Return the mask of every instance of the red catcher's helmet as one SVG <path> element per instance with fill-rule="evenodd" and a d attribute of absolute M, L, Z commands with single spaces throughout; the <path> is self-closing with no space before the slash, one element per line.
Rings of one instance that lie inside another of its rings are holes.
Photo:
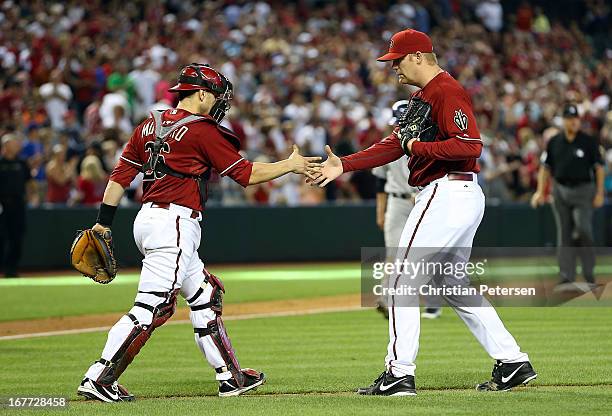
<path fill-rule="evenodd" d="M 231 85 L 231 84 L 224 75 L 214 69 L 207 64 L 192 63 L 192 64 L 185 66 L 181 71 L 178 78 L 178 83 L 167 91 L 172 92 L 195 90 L 208 90 L 216 96 L 222 95 L 227 90 L 227 84 Z"/>
<path fill-rule="evenodd" d="M 167 91 L 174 92 L 196 90 L 204 90 L 213 94 L 217 99 L 209 114 L 218 122 L 221 121 L 230 107 L 229 101 L 233 98 L 233 87 L 231 82 L 221 73 L 217 71 L 207 64 L 192 63 L 183 68 L 178 78 L 178 83 Z"/>

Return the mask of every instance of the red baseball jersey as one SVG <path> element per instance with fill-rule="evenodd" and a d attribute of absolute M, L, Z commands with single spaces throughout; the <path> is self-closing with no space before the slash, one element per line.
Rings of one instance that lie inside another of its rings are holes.
<path fill-rule="evenodd" d="M 422 89 L 413 94 L 432 105 L 431 119 L 438 126 L 438 133 L 434 142 L 414 142 L 412 146 L 412 154 L 408 162 L 410 174 L 408 183 L 412 186 L 424 186 L 450 172 L 479 172 L 480 168 L 477 161 L 482 149 L 482 143 L 469 96 L 457 81 L 445 71 L 435 77 Z M 392 134 L 369 148 L 357 153 L 342 158 L 344 172 L 380 166 L 400 158 L 404 153 L 396 136 Z"/>
<path fill-rule="evenodd" d="M 169 167 L 178 172 L 191 175 L 200 175 L 213 168 L 222 176 L 228 176 L 243 186 L 248 186 L 253 164 L 241 156 L 230 140 L 238 140 L 232 132 L 220 126 L 211 118 L 207 116 L 207 120 L 189 123 L 171 133 L 162 146 L 160 156 Z M 179 178 L 172 175 L 146 172 L 143 179 L 143 202 L 172 203 L 184 206 L 199 211 L 203 210 L 197 181 L 193 178 Z M 120 158 L 119 162 L 113 171 L 110 179 L 124 187 L 127 187 L 150 157 L 155 139 L 155 123 L 152 117 L 141 123 L 133 133 Z M 162 114 L 163 127 L 168 127 L 192 113 L 181 109 L 169 109 Z"/>

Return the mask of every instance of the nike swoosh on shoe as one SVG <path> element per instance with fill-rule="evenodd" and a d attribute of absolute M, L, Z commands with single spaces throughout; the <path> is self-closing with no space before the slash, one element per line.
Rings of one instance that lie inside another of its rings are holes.
<path fill-rule="evenodd" d="M 381 390 L 379 391 L 385 391 L 389 389 L 399 383 L 403 381 L 404 381 L 404 379 L 400 379 L 388 385 L 386 385 L 385 386 L 384 381 L 381 385 L 379 389 Z"/>
<path fill-rule="evenodd" d="M 520 366 L 513 372 L 507 377 L 503 377 L 502 375 L 501 381 L 504 383 L 508 382 L 525 364 L 524 362 L 521 366 Z"/>

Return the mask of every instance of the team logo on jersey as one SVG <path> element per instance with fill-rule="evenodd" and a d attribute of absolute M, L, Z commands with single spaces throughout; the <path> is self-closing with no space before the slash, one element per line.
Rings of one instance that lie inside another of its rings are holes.
<path fill-rule="evenodd" d="M 461 109 L 457 109 L 459 110 L 455 110 L 453 119 L 458 128 L 463 131 L 467 130 L 468 126 L 468 118 L 465 114 Z"/>
<path fill-rule="evenodd" d="M 579 149 L 576 149 L 575 153 L 578 158 L 583 158 L 585 155 L 584 151 L 582 149 L 578 148 Z"/>

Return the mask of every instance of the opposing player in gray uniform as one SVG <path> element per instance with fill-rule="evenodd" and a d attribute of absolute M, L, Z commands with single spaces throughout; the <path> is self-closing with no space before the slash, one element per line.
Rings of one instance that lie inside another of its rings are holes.
<path fill-rule="evenodd" d="M 414 205 L 414 197 L 418 190 L 408 184 L 409 172 L 407 155 L 388 164 L 372 169 L 372 173 L 377 177 L 377 191 L 376 206 L 377 224 L 384 232 L 385 247 L 398 247 L 403 228 Z M 425 296 L 426 307 L 421 316 L 427 319 L 435 319 L 441 315 L 441 299 L 437 296 Z M 392 116 L 388 122 L 389 126 L 394 126 L 401 115 L 408 107 L 409 100 L 400 100 L 392 105 Z M 388 320 L 388 304 L 387 297 L 381 295 L 377 302 L 377 310 L 383 314 Z M 388 277 L 385 277 L 382 287 L 386 287 Z"/>

